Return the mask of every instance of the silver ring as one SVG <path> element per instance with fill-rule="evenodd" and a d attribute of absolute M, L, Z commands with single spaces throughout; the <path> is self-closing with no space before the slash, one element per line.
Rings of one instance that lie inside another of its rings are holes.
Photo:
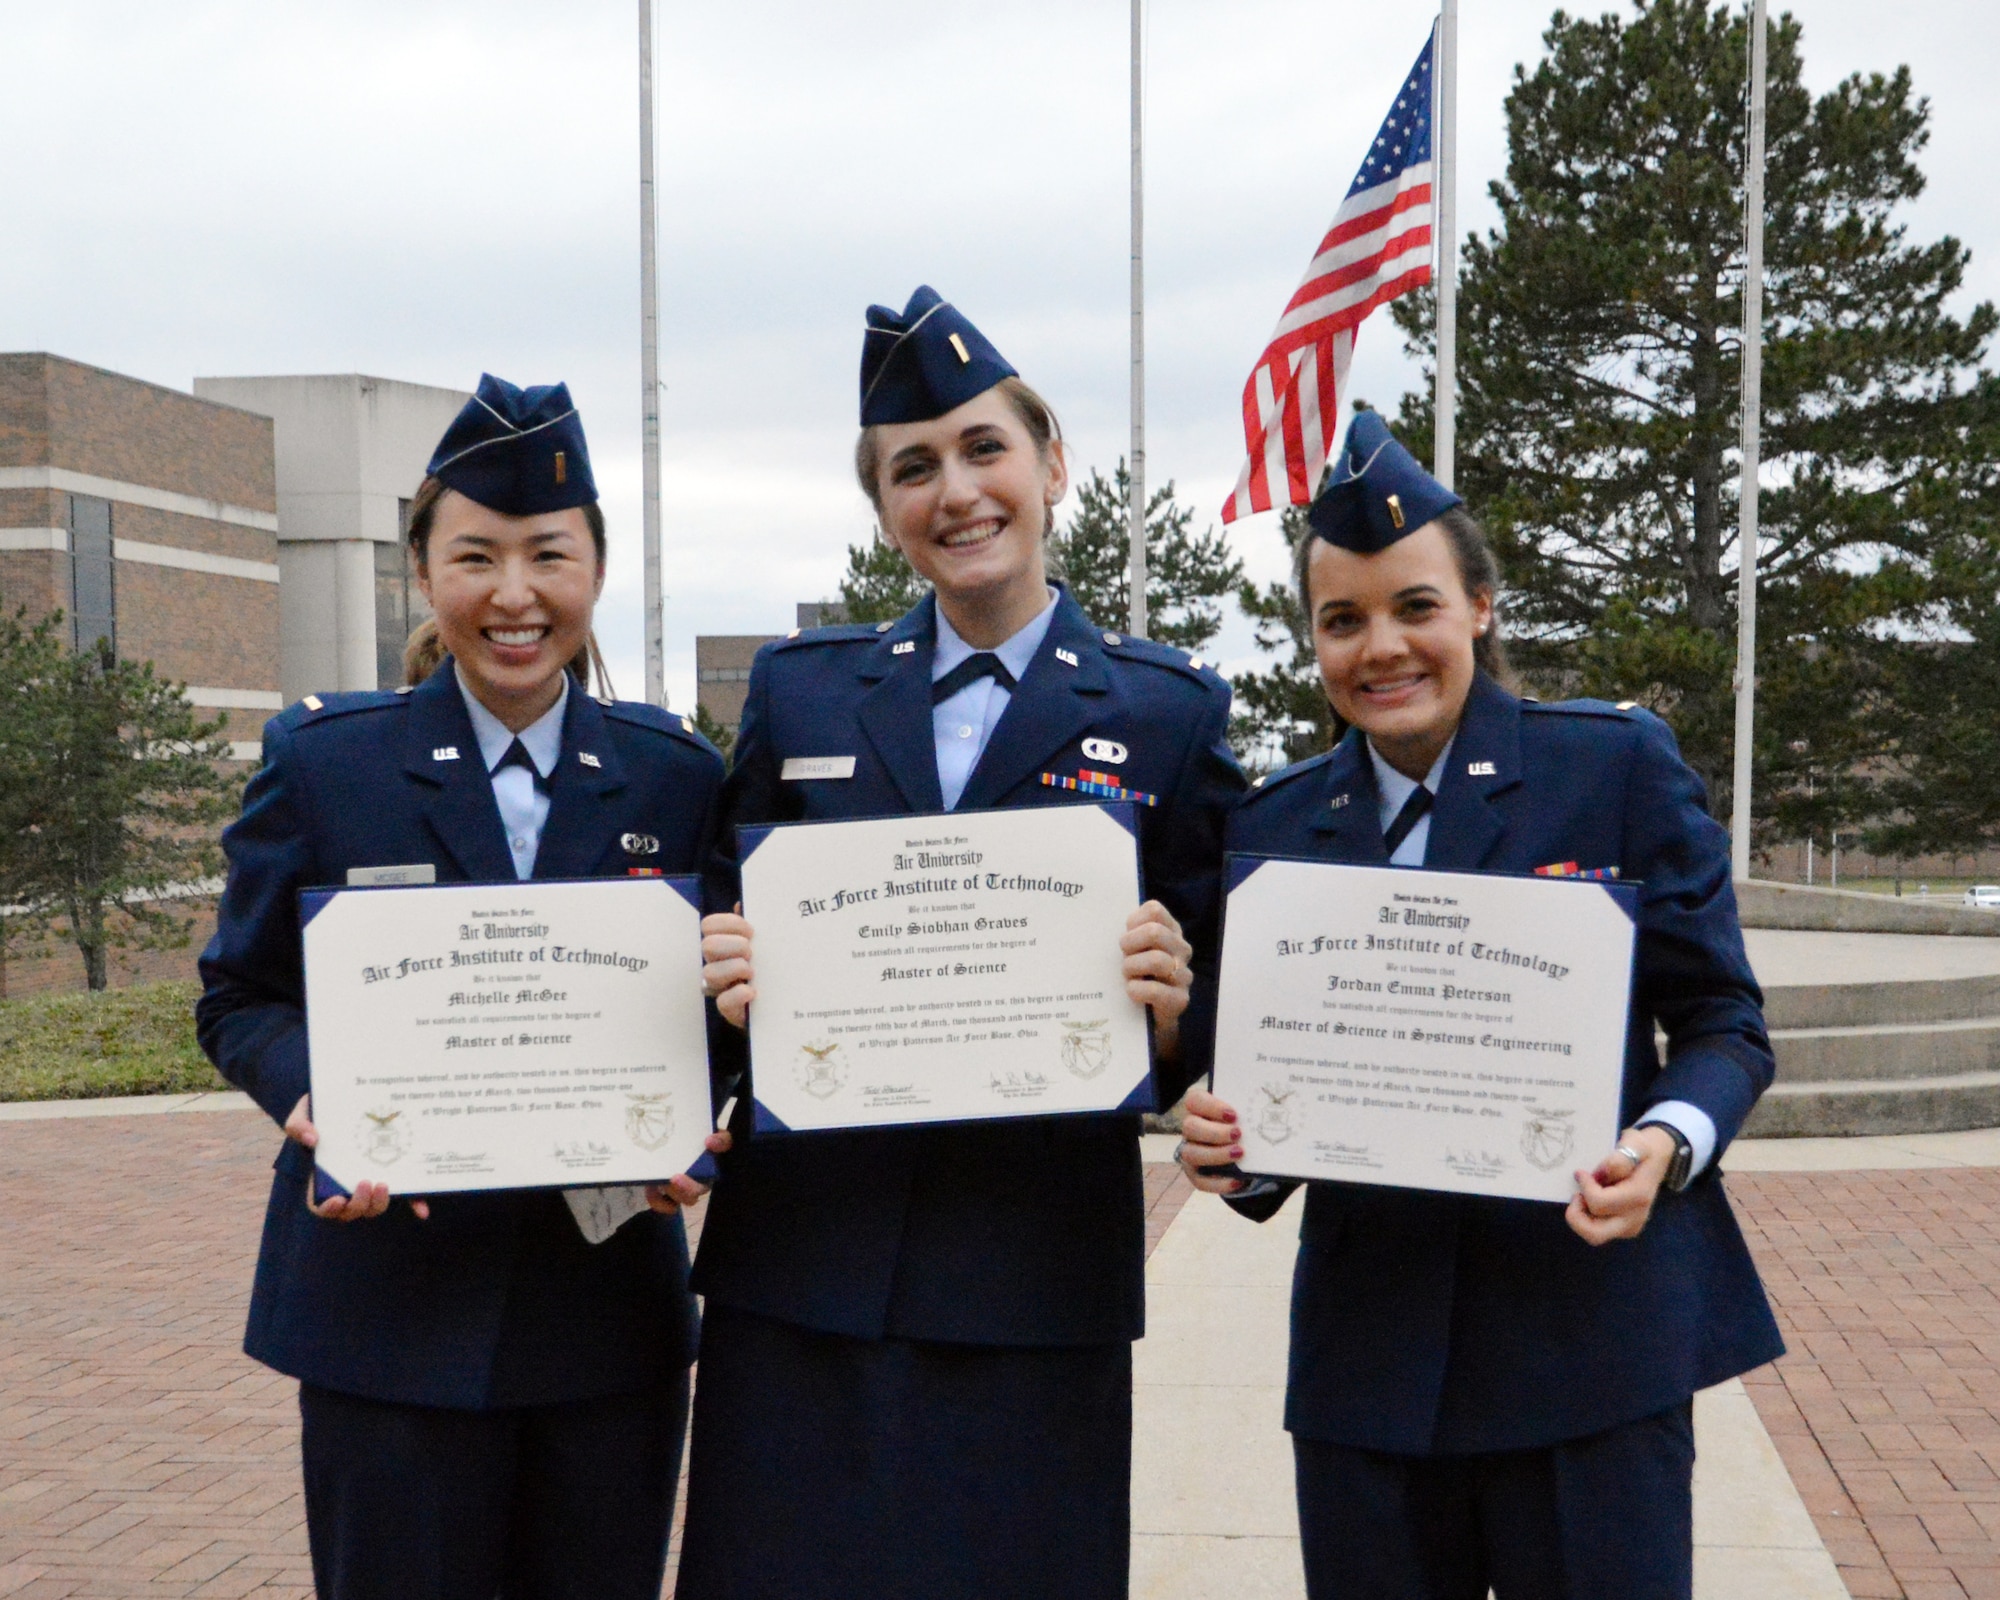
<path fill-rule="evenodd" d="M 1642 1154 L 1634 1150 L 1628 1145 L 1621 1143 L 1615 1147 L 1615 1152 L 1625 1157 L 1632 1165 L 1636 1169 L 1644 1165 L 1644 1158 Z"/>
<path fill-rule="evenodd" d="M 1174 1164 L 1186 1168 L 1185 1155 L 1187 1148 L 1186 1142 L 1183 1138 L 1178 1141 L 1173 1157 Z"/>

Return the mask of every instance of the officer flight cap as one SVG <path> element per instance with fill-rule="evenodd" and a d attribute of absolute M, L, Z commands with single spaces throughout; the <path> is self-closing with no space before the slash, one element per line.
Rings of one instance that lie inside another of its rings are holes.
<path fill-rule="evenodd" d="M 482 374 L 476 393 L 459 412 L 436 447 L 426 473 L 485 507 L 506 515 L 525 516 L 582 506 L 598 500 L 581 421 L 565 383 L 522 388 L 489 374 Z"/>
<path fill-rule="evenodd" d="M 1379 412 L 1363 409 L 1356 414 L 1323 489 L 1308 510 L 1307 519 L 1314 533 L 1331 544 L 1363 554 L 1376 554 L 1464 501 L 1425 471 L 1405 447 L 1394 438 Z"/>
<path fill-rule="evenodd" d="M 868 307 L 860 370 L 861 426 L 932 420 L 1018 373 L 966 317 L 928 285 L 918 287 L 900 314 L 878 304 Z"/>

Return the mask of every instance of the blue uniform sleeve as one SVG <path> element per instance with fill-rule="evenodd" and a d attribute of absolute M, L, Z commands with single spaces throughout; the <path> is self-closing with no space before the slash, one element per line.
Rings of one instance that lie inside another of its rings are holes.
<path fill-rule="evenodd" d="M 729 771 L 722 787 L 720 810 L 707 876 L 706 891 L 710 911 L 732 911 L 741 898 L 735 827 L 788 819 L 781 780 L 769 726 L 771 657 L 767 648 L 755 657 Z"/>
<path fill-rule="evenodd" d="M 205 1053 L 227 1080 L 248 1094 L 281 1126 L 310 1086 L 297 896 L 300 888 L 319 881 L 290 731 L 274 719 L 264 727 L 264 764 L 246 787 L 242 816 L 222 834 L 229 870 L 214 933 L 199 962 L 204 989 L 196 1008 L 198 1040 Z"/>
<path fill-rule="evenodd" d="M 1173 1100 L 1208 1071 L 1212 1058 L 1220 951 L 1223 843 L 1226 820 L 1248 784 L 1226 740 L 1231 696 L 1226 688 L 1208 697 L 1167 816 L 1157 819 L 1168 825 L 1150 832 L 1145 857 L 1148 895 L 1161 901 L 1180 923 L 1192 947 L 1193 986 L 1180 1031 L 1180 1059 L 1162 1089 Z"/>
<path fill-rule="evenodd" d="M 1666 1063 L 1647 1091 L 1639 1116 L 1670 1102 L 1682 1102 L 1704 1113 L 1714 1126 L 1716 1155 L 1726 1149 L 1775 1075 L 1775 1062 L 1762 1014 L 1762 995 L 1746 957 L 1731 879 L 1727 834 L 1706 810 L 1701 782 L 1681 758 L 1666 724 L 1646 716 L 1626 800 L 1625 859 L 1628 876 L 1642 880 L 1635 1001 L 1642 1014 L 1655 1018 L 1667 1036 Z"/>

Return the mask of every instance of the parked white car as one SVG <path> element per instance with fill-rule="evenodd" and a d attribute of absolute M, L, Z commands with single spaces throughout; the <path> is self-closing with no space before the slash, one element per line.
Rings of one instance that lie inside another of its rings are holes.
<path fill-rule="evenodd" d="M 2000 910 L 2000 885 L 1979 885 L 1968 888 L 1963 897 L 1963 904 L 1968 907 L 1993 910 Z"/>

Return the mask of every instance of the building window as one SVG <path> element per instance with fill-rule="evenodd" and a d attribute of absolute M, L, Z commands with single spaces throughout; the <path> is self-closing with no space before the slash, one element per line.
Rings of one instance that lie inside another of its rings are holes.
<path fill-rule="evenodd" d="M 114 652 L 116 648 L 116 592 L 111 502 L 92 496 L 70 495 L 71 596 L 74 646 L 79 650 L 95 646 L 101 639 Z"/>

